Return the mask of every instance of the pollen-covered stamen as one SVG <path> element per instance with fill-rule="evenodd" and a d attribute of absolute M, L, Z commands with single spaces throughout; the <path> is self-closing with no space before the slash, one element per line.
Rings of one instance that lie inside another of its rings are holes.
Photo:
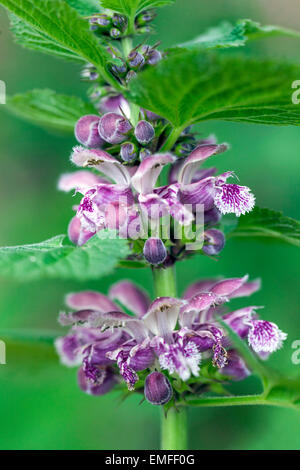
<path fill-rule="evenodd" d="M 162 351 L 159 356 L 159 362 L 162 369 L 168 370 L 170 374 L 177 373 L 181 379 L 185 381 L 189 379 L 191 375 L 198 376 L 199 372 L 199 366 L 201 359 L 201 353 L 199 352 L 195 342 L 189 341 L 184 345 L 182 338 L 179 338 L 177 342 L 172 344 L 167 344 L 161 345 Z"/>
<path fill-rule="evenodd" d="M 216 193 L 214 199 L 215 206 L 219 209 L 222 214 L 231 213 L 235 213 L 238 217 L 242 214 L 249 212 L 254 208 L 255 202 L 255 196 L 251 192 L 250 188 L 246 186 L 242 186 L 234 184 L 228 184 L 224 183 L 216 186 Z"/>
<path fill-rule="evenodd" d="M 222 345 L 218 343 L 213 346 L 213 354 L 212 363 L 214 367 L 222 368 L 223 367 L 227 365 L 228 361 L 228 357 L 227 352 L 223 346 L 220 346 Z"/>
<path fill-rule="evenodd" d="M 118 354 L 116 359 L 118 367 L 119 367 L 120 373 L 126 382 L 129 390 L 131 391 L 134 390 L 135 383 L 138 381 L 138 375 L 128 364 L 129 357 L 127 359 L 123 351 L 121 350 Z"/>
<path fill-rule="evenodd" d="M 250 329 L 248 335 L 248 340 L 249 344 L 255 352 L 260 353 L 262 352 L 267 353 L 271 353 L 281 348 L 283 341 L 287 338 L 287 334 L 281 331 L 276 324 L 267 321 L 261 320 L 251 320 L 249 323 Z"/>

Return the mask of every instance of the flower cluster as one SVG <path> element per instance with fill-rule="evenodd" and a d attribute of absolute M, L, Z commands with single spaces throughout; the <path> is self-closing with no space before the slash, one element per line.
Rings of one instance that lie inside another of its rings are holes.
<path fill-rule="evenodd" d="M 198 141 L 185 130 L 172 152 L 160 153 L 155 150 L 160 136 L 162 120 L 157 116 L 150 123 L 147 111 L 143 111 L 145 119 L 140 119 L 134 127 L 131 123 L 129 105 L 123 97 L 120 95 L 102 99 L 100 109 L 110 111 L 100 115 L 85 115 L 76 123 L 75 136 L 81 145 L 74 147 L 71 158 L 74 165 L 84 168 L 79 171 L 62 175 L 59 181 L 59 189 L 66 191 L 74 189 L 81 193 L 83 197 L 69 226 L 69 237 L 75 244 L 82 245 L 99 230 L 110 228 L 118 230 L 120 236 L 133 240 L 140 239 L 147 240 L 144 247 L 144 253 L 146 260 L 153 264 L 161 264 L 169 254 L 173 257 L 184 248 L 185 242 L 176 240 L 174 224 L 192 227 L 200 213 L 204 215 L 204 232 L 202 236 L 202 252 L 208 255 L 218 254 L 224 246 L 225 241 L 223 233 L 215 227 L 220 221 L 222 214 L 233 213 L 239 216 L 254 209 L 255 198 L 248 187 L 226 182 L 235 175 L 229 171 L 216 176 L 216 168 L 199 169 L 200 165 L 212 156 L 227 150 L 227 144 L 217 144 L 214 137 Z M 171 232 L 161 238 L 174 241 L 168 253 L 160 237 L 160 224 L 165 216 L 170 216 L 173 220 Z M 157 184 L 164 166 L 169 166 L 169 173 L 166 184 Z M 86 167 L 96 170 L 98 173 L 90 172 Z M 150 227 L 152 236 L 148 237 Z"/>
<path fill-rule="evenodd" d="M 60 324 L 72 326 L 67 336 L 56 339 L 56 347 L 63 363 L 68 366 L 80 366 L 78 378 L 80 388 L 89 394 L 102 395 L 124 380 L 130 390 L 143 387 L 138 374 L 143 370 L 145 398 L 153 404 L 166 404 L 177 393 L 174 389 L 174 380 L 188 381 L 192 391 L 194 385 L 201 384 L 201 369 L 203 364 L 210 364 L 219 370 L 219 381 L 227 379 L 240 380 L 251 374 L 243 360 L 234 349 L 226 332 L 218 320 L 220 318 L 236 332 L 241 338 L 246 339 L 254 352 L 263 358 L 280 348 L 287 335 L 273 323 L 259 319 L 256 311 L 259 307 L 251 306 L 230 312 L 224 312 L 224 305 L 233 298 L 248 296 L 260 288 L 259 281 L 248 282 L 248 276 L 240 278 L 218 280 L 204 280 L 191 285 L 184 294 L 182 299 L 167 297 L 159 297 L 151 303 L 146 293 L 129 281 L 121 281 L 111 287 L 108 296 L 96 292 L 88 291 L 67 295 L 66 303 L 74 312 L 60 314 Z M 133 313 L 130 315 L 120 308 L 120 304 Z"/>

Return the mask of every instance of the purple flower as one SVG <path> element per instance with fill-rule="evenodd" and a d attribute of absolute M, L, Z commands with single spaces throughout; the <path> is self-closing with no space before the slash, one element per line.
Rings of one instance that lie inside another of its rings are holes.
<path fill-rule="evenodd" d="M 212 176 L 207 171 L 201 174 L 196 172 L 200 164 L 213 155 L 224 152 L 228 148 L 227 144 L 216 145 L 218 144 L 206 143 L 208 144 L 201 144 L 186 158 L 178 169 L 178 181 L 180 189 L 180 196 L 181 202 L 193 204 L 194 208 L 199 204 L 203 204 L 206 212 L 216 207 L 222 214 L 230 213 L 234 213 L 238 216 L 252 210 L 255 204 L 255 198 L 248 187 L 234 184 L 226 184 L 228 178 L 234 176 L 232 172 L 228 172 L 224 173 L 218 177 Z"/>
<path fill-rule="evenodd" d="M 146 293 L 129 281 L 122 281 L 112 286 L 108 296 L 91 291 L 68 295 L 66 301 L 68 306 L 77 310 L 69 314 L 60 314 L 61 324 L 72 326 L 67 335 L 56 340 L 56 347 L 63 364 L 70 366 L 81 366 L 79 374 L 80 378 L 80 387 L 88 393 L 101 394 L 110 389 L 121 377 L 126 383 L 129 390 L 133 390 L 139 379 L 138 372 L 145 370 L 150 372 L 154 365 L 158 369 L 156 375 L 148 374 L 145 385 L 145 393 L 148 401 L 159 404 L 171 398 L 169 382 L 160 371 L 164 371 L 171 378 L 180 377 L 184 382 L 201 374 L 201 363 L 208 360 L 224 374 L 235 380 L 241 380 L 250 373 L 243 361 L 232 347 L 231 343 L 218 320 L 220 314 L 226 323 L 244 339 L 247 338 L 250 345 L 255 352 L 263 357 L 280 348 L 287 335 L 273 323 L 259 320 L 255 311 L 258 307 L 246 307 L 230 313 L 224 313 L 224 307 L 231 298 L 250 295 L 260 287 L 258 281 L 248 282 L 248 277 L 200 281 L 189 287 L 182 299 L 167 297 L 159 297 L 151 303 Z M 126 314 L 113 300 L 115 299 L 133 314 Z"/>
<path fill-rule="evenodd" d="M 282 332 L 277 325 L 271 322 L 266 321 L 262 320 L 250 320 L 249 323 L 250 329 L 248 335 L 248 340 L 249 344 L 255 352 L 260 353 L 270 353 L 274 352 L 282 347 L 283 341 L 287 338 L 287 334 Z"/>

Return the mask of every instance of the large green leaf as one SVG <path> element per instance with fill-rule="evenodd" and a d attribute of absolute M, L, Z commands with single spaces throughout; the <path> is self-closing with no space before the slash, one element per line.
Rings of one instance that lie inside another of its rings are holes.
<path fill-rule="evenodd" d="M 15 15 L 10 13 L 9 15 L 11 28 L 17 43 L 24 47 L 66 59 L 81 63 L 85 62 L 83 58 L 74 52 L 63 46 L 46 34 L 41 32 L 25 22 Z M 98 0 L 67 0 L 67 3 L 72 7 L 77 10 L 80 15 L 90 15 L 100 10 L 100 8 Z"/>
<path fill-rule="evenodd" d="M 259 237 L 272 238 L 290 244 L 297 246 L 300 246 L 300 221 L 285 216 L 280 212 L 264 208 L 255 207 L 253 211 L 240 217 L 236 226 L 226 237 Z"/>
<path fill-rule="evenodd" d="M 39 31 L 31 26 L 15 15 L 9 14 L 11 30 L 13 32 L 16 43 L 23 47 L 45 53 L 68 60 L 71 60 L 82 64 L 86 61 L 77 54 L 60 44 L 49 36 Z"/>
<path fill-rule="evenodd" d="M 80 15 L 87 16 L 92 15 L 100 11 L 101 9 L 100 10 L 99 0 L 66 0 L 67 3 L 72 7 L 77 10 Z"/>
<path fill-rule="evenodd" d="M 36 46 L 39 36 L 34 42 L 32 36 L 36 30 L 38 36 L 42 35 L 44 41 L 43 48 L 48 50 L 51 53 L 56 53 L 61 56 L 65 54 L 67 58 L 75 58 L 77 61 L 79 57 L 95 65 L 104 78 L 118 87 L 118 82 L 107 72 L 106 63 L 112 59 L 105 47 L 100 45 L 95 35 L 89 29 L 88 22 L 83 18 L 79 16 L 78 12 L 63 0 L 1 0 L 0 3 L 29 26 L 29 30 L 26 30 L 24 45 L 32 42 Z M 24 32 L 22 24 L 19 23 L 17 35 L 19 39 Z"/>
<path fill-rule="evenodd" d="M 62 333 L 58 331 L 47 330 L 31 329 L 16 329 L 0 329 L 0 339 L 6 341 L 15 342 L 43 344 L 48 345 L 48 344 L 53 345 L 54 340 Z"/>
<path fill-rule="evenodd" d="M 160 7 L 174 3 L 175 0 L 100 0 L 101 7 L 107 8 L 125 15 L 129 17 L 135 16 L 144 10 L 149 8 Z"/>
<path fill-rule="evenodd" d="M 249 19 L 241 19 L 234 25 L 228 22 L 222 22 L 219 26 L 211 28 L 204 32 L 204 33 L 189 41 L 173 47 L 176 47 L 188 49 L 203 48 L 223 48 L 244 46 L 248 40 L 257 39 L 272 36 L 283 36 L 300 37 L 300 32 L 273 25 L 267 25 L 263 26 Z"/>
<path fill-rule="evenodd" d="M 64 243 L 65 235 L 60 235 L 40 243 L 29 245 L 0 248 L 0 275 L 3 277 L 12 277 L 22 281 L 27 281 L 44 277 L 85 280 L 90 279 L 95 279 L 108 274 L 115 268 L 119 260 L 126 257 L 129 253 L 129 249 L 126 239 L 114 238 L 114 232 L 105 230 L 100 232 L 89 240 L 84 246 L 80 247 Z"/>
<path fill-rule="evenodd" d="M 266 124 L 289 125 L 300 125 L 300 107 L 291 103 L 291 83 L 295 78 L 300 76 L 300 67 L 295 65 L 255 59 L 244 57 L 234 57 L 219 53 L 195 51 L 183 51 L 169 57 L 156 66 L 141 73 L 130 82 L 129 98 L 144 108 L 148 109 L 166 118 L 178 129 L 182 129 L 193 123 L 213 119 Z"/>
<path fill-rule="evenodd" d="M 83 115 L 96 112 L 94 108 L 90 103 L 85 102 L 78 97 L 62 95 L 48 89 L 41 90 L 37 89 L 23 94 L 18 94 L 11 97 L 7 97 L 7 104 L 4 108 L 20 117 L 43 127 L 56 129 L 63 131 L 73 132 L 76 121 Z"/>

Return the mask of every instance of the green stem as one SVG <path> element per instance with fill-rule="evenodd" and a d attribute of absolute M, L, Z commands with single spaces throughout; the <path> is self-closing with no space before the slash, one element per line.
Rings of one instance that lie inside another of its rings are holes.
<path fill-rule="evenodd" d="M 171 150 L 174 145 L 179 137 L 183 129 L 181 128 L 173 128 L 166 140 L 159 151 L 164 152 Z"/>
<path fill-rule="evenodd" d="M 283 400 L 279 400 L 266 398 L 264 394 L 260 394 L 258 395 L 230 396 L 222 397 L 211 397 L 197 398 L 191 397 L 186 399 L 185 404 L 187 405 L 199 407 L 217 407 L 230 406 L 253 405 L 265 405 L 282 407 L 296 409 L 299 411 L 299 407 L 297 404 Z"/>
<path fill-rule="evenodd" d="M 176 297 L 177 294 L 176 289 L 175 271 L 175 267 L 168 268 L 153 268 L 153 277 L 155 293 L 156 297 Z"/>
<path fill-rule="evenodd" d="M 183 450 L 187 449 L 187 430 L 186 407 L 181 407 L 177 409 L 173 407 L 167 410 L 166 416 L 163 409 L 162 411 L 161 426 L 161 450 Z M 153 268 L 153 275 L 155 294 L 158 297 L 164 297 L 168 296 L 173 297 L 177 297 L 175 274 L 175 267 L 170 267 L 168 268 Z"/>
<path fill-rule="evenodd" d="M 187 450 L 187 411 L 185 407 L 182 407 L 178 410 L 174 408 L 169 409 L 166 415 L 162 409 L 161 424 L 161 450 Z"/>

